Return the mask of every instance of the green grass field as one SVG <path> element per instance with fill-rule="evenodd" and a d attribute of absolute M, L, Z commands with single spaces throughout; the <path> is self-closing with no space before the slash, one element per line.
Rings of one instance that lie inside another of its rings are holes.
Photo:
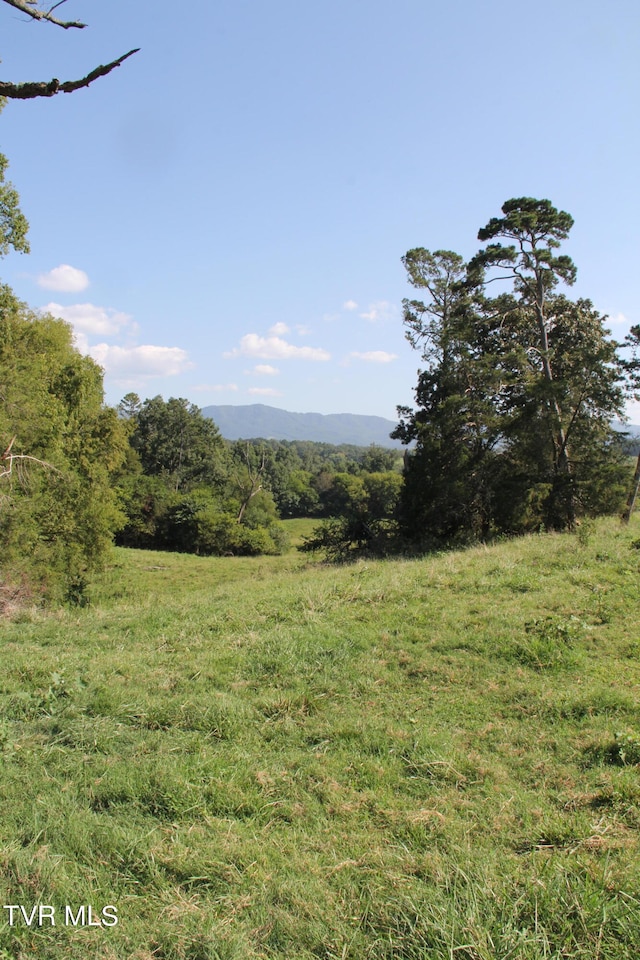
<path fill-rule="evenodd" d="M 541 958 L 636 959 L 640 949 L 640 560 L 638 520 L 626 528 L 611 520 L 582 526 L 577 535 L 543 535 L 431 558 L 327 567 L 294 552 L 277 558 L 225 559 L 118 550 L 114 564 L 93 587 L 90 607 L 51 613 L 23 610 L 0 625 L 1 891 L 3 909 L 0 919 L 0 958 L 99 958 L 103 960 L 276 960 L 537 960 Z M 100 925 L 63 923 L 67 904 L 77 918 L 80 906 L 115 907 Z M 28 926 L 22 914 L 39 904 L 55 907 L 53 927 L 48 912 Z"/>
<path fill-rule="evenodd" d="M 281 521 L 281 524 L 287 533 L 291 548 L 295 548 L 301 545 L 306 537 L 310 537 L 314 529 L 318 526 L 321 521 L 317 519 L 309 518 L 301 518 Z"/>

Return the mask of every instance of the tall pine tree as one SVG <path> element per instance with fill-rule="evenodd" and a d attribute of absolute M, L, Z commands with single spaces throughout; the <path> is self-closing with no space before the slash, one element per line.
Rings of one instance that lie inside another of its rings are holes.
<path fill-rule="evenodd" d="M 626 468 L 610 421 L 623 412 L 623 366 L 601 316 L 587 299 L 574 302 L 555 291 L 559 283 L 573 284 L 576 270 L 570 258 L 555 252 L 571 228 L 573 218 L 544 201 L 521 197 L 504 203 L 502 218 L 494 218 L 478 233 L 481 240 L 509 239 L 509 244 L 491 242 L 466 265 L 458 255 L 443 251 L 411 250 L 403 259 L 411 284 L 426 291 L 427 301 L 405 300 L 406 337 L 420 351 L 426 366 L 419 374 L 415 409 L 399 408 L 401 421 L 395 435 L 416 448 L 407 456 L 401 521 L 407 536 L 428 545 L 545 527 L 563 529 L 573 526 L 578 515 L 616 510 Z M 491 282 L 502 282 L 502 293 L 490 297 Z"/>

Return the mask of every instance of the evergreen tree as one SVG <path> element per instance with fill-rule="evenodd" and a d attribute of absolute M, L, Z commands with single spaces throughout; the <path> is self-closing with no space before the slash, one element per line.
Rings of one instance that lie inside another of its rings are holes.
<path fill-rule="evenodd" d="M 559 282 L 572 283 L 577 270 L 570 259 L 555 252 L 573 224 L 570 216 L 546 202 L 522 197 L 505 203 L 502 218 L 494 218 L 479 234 L 479 239 L 509 238 L 513 244 L 491 243 L 466 265 L 458 255 L 445 251 L 412 250 L 403 258 L 411 284 L 427 291 L 427 302 L 405 300 L 406 337 L 421 352 L 426 368 L 420 371 L 416 393 L 417 409 L 399 408 L 400 422 L 394 436 L 416 445 L 406 459 L 401 515 L 405 535 L 426 545 L 488 536 L 496 532 L 519 532 L 544 526 L 559 529 L 571 527 L 578 515 L 610 512 L 618 507 L 626 466 L 610 420 L 622 415 L 624 370 L 602 318 L 588 300 L 572 301 L 554 291 Z M 492 280 L 510 281 L 512 287 L 492 298 L 486 295 Z"/>
<path fill-rule="evenodd" d="M 402 525 L 411 538 L 425 544 L 486 536 L 490 531 L 490 489 L 488 479 L 496 445 L 500 436 L 500 424 L 496 408 L 499 401 L 501 374 L 495 324 L 483 317 L 466 283 L 467 269 L 462 257 L 450 251 L 430 251 L 420 248 L 409 251 L 403 259 L 411 283 L 429 294 L 426 301 L 404 300 L 404 318 L 407 339 L 420 353 L 426 368 L 420 371 L 416 391 L 417 410 L 405 407 L 398 408 L 400 423 L 392 435 L 408 444 L 415 441 L 415 448 L 405 459 L 405 481 L 401 506 Z"/>

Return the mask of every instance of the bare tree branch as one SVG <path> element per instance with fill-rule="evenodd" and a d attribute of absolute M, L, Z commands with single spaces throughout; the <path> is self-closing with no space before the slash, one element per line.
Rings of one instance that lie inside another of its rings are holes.
<path fill-rule="evenodd" d="M 57 473 L 61 473 L 58 469 L 49 463 L 33 456 L 22 454 L 12 454 L 11 450 L 16 439 L 15 435 L 5 450 L 0 456 L 0 460 L 3 465 L 0 469 L 0 479 L 12 475 L 13 469 L 14 461 L 18 461 L 18 467 L 21 461 L 32 461 Z M 21 483 L 25 478 L 20 476 Z"/>
<path fill-rule="evenodd" d="M 138 52 L 140 48 L 136 48 L 108 64 L 97 67 L 80 80 L 62 82 L 55 78 L 48 82 L 30 82 L 18 84 L 0 81 L 0 96 L 12 99 L 30 99 L 40 97 L 50 97 L 60 92 L 70 93 L 87 86 L 100 77 L 105 76 L 131 56 Z M 14 2 L 14 0 L 5 0 L 5 2 Z"/>
<path fill-rule="evenodd" d="M 52 11 L 62 4 L 66 0 L 61 0 L 57 3 L 48 11 L 40 10 L 36 4 L 36 0 L 3 0 L 3 1 L 35 20 L 42 21 L 42 20 L 50 22 L 65 29 L 74 28 L 82 29 L 88 25 L 78 21 L 62 21 L 51 15 Z"/>
<path fill-rule="evenodd" d="M 259 467 L 253 469 L 251 465 L 249 444 L 248 441 L 243 455 L 247 465 L 247 473 L 249 481 L 249 487 L 244 492 L 243 498 L 237 518 L 237 522 L 241 523 L 245 512 L 252 498 L 258 494 L 262 489 L 262 485 L 260 479 L 266 467 L 266 452 L 263 447 L 262 452 L 261 461 Z"/>

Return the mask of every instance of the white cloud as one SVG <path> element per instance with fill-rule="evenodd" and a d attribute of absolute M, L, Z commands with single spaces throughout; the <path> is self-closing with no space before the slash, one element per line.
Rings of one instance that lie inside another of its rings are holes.
<path fill-rule="evenodd" d="M 308 326 L 301 324 L 296 324 L 295 329 L 299 336 L 307 336 L 312 332 Z"/>
<path fill-rule="evenodd" d="M 104 368 L 106 373 L 117 379 L 139 377 L 174 376 L 182 373 L 194 366 L 189 360 L 187 352 L 181 348 L 150 345 L 144 345 L 125 347 L 100 343 L 89 348 L 88 353 L 94 360 Z"/>
<path fill-rule="evenodd" d="M 397 318 L 397 306 L 387 301 L 378 301 L 370 304 L 367 312 L 363 312 L 359 314 L 360 317 L 371 322 L 382 322 Z"/>
<path fill-rule="evenodd" d="M 74 331 L 73 340 L 75 346 L 81 354 L 85 355 L 89 355 L 89 342 L 87 337 L 83 332 Z"/>
<path fill-rule="evenodd" d="M 248 389 L 248 393 L 254 395 L 270 396 L 277 397 L 284 396 L 281 392 L 273 388 L 260 388 L 256 387 Z"/>
<path fill-rule="evenodd" d="M 203 393 L 218 392 L 225 392 L 229 391 L 234 392 L 239 390 L 238 385 L 234 383 L 229 383 L 227 384 L 203 384 L 197 385 L 191 388 L 192 390 Z"/>
<path fill-rule="evenodd" d="M 137 328 L 131 316 L 125 313 L 87 303 L 64 306 L 54 302 L 50 302 L 41 308 L 41 312 L 47 312 L 66 321 L 72 325 L 75 331 L 90 335 L 103 336 L 112 336 L 118 334 L 125 328 L 134 333 Z"/>
<path fill-rule="evenodd" d="M 631 321 L 622 313 L 618 313 L 616 314 L 608 314 L 606 321 L 606 325 L 623 331 L 628 332 L 632 325 Z"/>
<path fill-rule="evenodd" d="M 357 302 L 352 299 L 348 299 L 350 300 L 345 301 L 343 305 L 343 310 L 354 311 L 359 308 Z"/>
<path fill-rule="evenodd" d="M 352 352 L 349 356 L 366 362 L 379 363 L 388 363 L 398 359 L 398 355 L 379 350 L 378 351 L 358 352 Z"/>
<path fill-rule="evenodd" d="M 49 271 L 38 276 L 37 281 L 38 285 L 46 289 L 54 290 L 60 292 L 68 292 L 73 293 L 81 291 L 87 288 L 90 282 L 88 276 L 84 271 L 67 264 L 62 264 Z"/>
<path fill-rule="evenodd" d="M 640 402 L 634 401 L 629 401 L 625 406 L 625 411 L 630 423 L 636 425 L 640 424 Z"/>
<path fill-rule="evenodd" d="M 289 332 L 289 327 L 283 322 L 278 322 L 270 328 L 268 332 L 272 335 L 277 336 L 281 336 Z"/>
<path fill-rule="evenodd" d="M 129 314 L 89 303 L 76 304 L 65 306 L 52 302 L 39 309 L 42 313 L 47 312 L 68 322 L 73 328 L 75 345 L 82 354 L 90 356 L 103 368 L 106 374 L 120 384 L 134 389 L 142 386 L 148 378 L 176 376 L 194 367 L 185 350 L 179 347 L 169 347 L 150 344 L 135 345 L 138 327 Z M 125 346 L 104 341 L 113 337 L 124 340 Z M 234 384 L 218 389 L 238 389 Z M 98 343 L 90 342 L 98 337 L 103 339 Z"/>
<path fill-rule="evenodd" d="M 251 333 L 241 337 L 240 346 L 231 351 L 224 354 L 225 358 L 233 358 L 239 356 L 248 356 L 263 359 L 273 359 L 277 360 L 296 359 L 316 361 L 325 361 L 330 359 L 330 354 L 322 348 L 300 347 L 290 344 L 279 337 L 273 336 L 267 338 Z"/>
<path fill-rule="evenodd" d="M 257 364 L 251 372 L 258 375 L 263 375 L 272 376 L 279 375 L 280 371 L 276 368 L 268 364 Z"/>

